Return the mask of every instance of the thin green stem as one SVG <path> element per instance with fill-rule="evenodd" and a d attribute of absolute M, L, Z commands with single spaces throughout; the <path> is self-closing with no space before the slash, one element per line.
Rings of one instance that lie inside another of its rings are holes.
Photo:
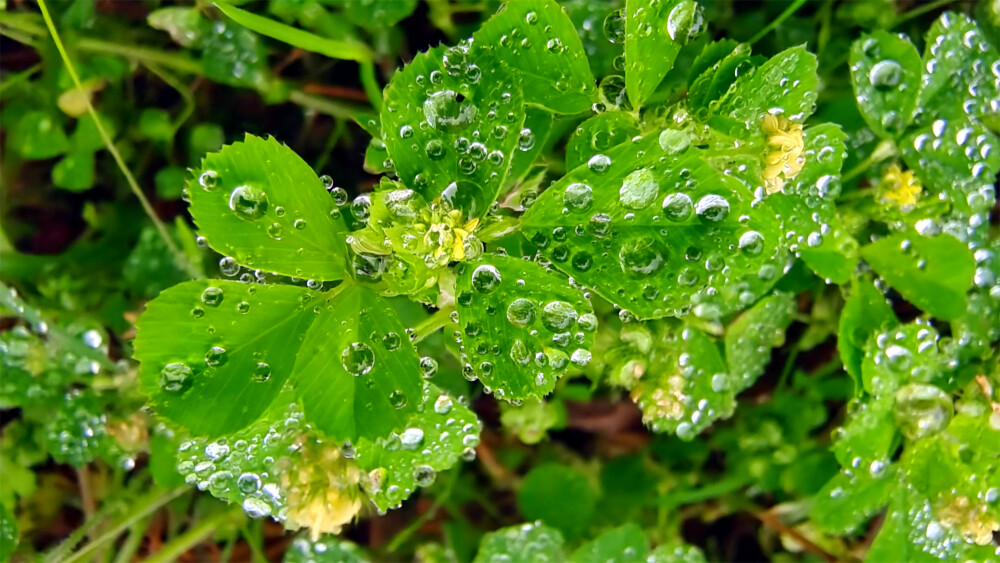
<path fill-rule="evenodd" d="M 414 334 L 413 343 L 421 341 L 443 327 L 452 322 L 450 317 L 452 312 L 454 311 L 454 307 L 445 307 L 437 311 L 432 315 L 423 321 L 414 328 Z"/>
<path fill-rule="evenodd" d="M 365 108 L 352 104 L 341 103 L 330 99 L 315 95 L 309 94 L 299 90 L 295 90 L 290 93 L 289 100 L 293 103 L 318 112 L 324 114 L 339 118 L 348 119 L 354 114 L 359 111 L 365 111 Z"/>
<path fill-rule="evenodd" d="M 39 63 L 23 71 L 14 74 L 0 84 L 0 95 L 9 88 L 26 81 L 42 69 L 42 65 Z"/>
<path fill-rule="evenodd" d="M 106 148 L 112 156 L 133 192 L 159 233 L 170 252 L 174 255 L 177 264 L 185 265 L 185 269 L 189 269 L 188 261 L 172 239 L 164 224 L 159 218 L 139 186 L 100 120 L 89 98 L 84 96 L 88 113 L 93 120 Z M 45 0 L 37 0 L 45 22 L 51 36 L 76 88 L 82 91 L 82 85 L 74 66 L 62 41 L 49 12 Z"/>
<path fill-rule="evenodd" d="M 324 168 L 337 144 L 347 131 L 346 120 L 339 118 L 335 118 L 335 125 L 324 146 L 324 149 L 319 156 L 313 166 L 314 170 L 320 171 Z"/>
<path fill-rule="evenodd" d="M 243 511 L 241 507 L 237 506 L 218 513 L 202 520 L 166 544 L 162 548 L 145 560 L 145 563 L 163 563 L 177 560 L 183 554 L 199 543 L 222 526 L 234 523 L 243 518 Z"/>
<path fill-rule="evenodd" d="M 130 527 L 126 540 L 118 548 L 115 556 L 114 563 L 130 563 L 141 545 L 149 523 L 149 517 L 138 521 Z"/>
<path fill-rule="evenodd" d="M 149 61 L 142 63 L 147 69 L 165 83 L 178 92 L 184 102 L 184 106 L 172 125 L 171 139 L 182 126 L 193 113 L 195 108 L 195 102 L 194 97 L 189 88 L 182 84 L 179 79 L 155 63 Z"/>
<path fill-rule="evenodd" d="M 664 506 L 673 507 L 705 501 L 722 496 L 740 489 L 751 483 L 753 479 L 745 475 L 734 475 L 698 489 L 680 491 L 666 495 L 654 500 L 653 504 Z"/>
<path fill-rule="evenodd" d="M 893 28 L 905 22 L 929 12 L 946 6 L 955 2 L 955 0 L 937 0 L 920 5 L 915 8 L 897 16 L 889 29 Z"/>
<path fill-rule="evenodd" d="M 801 8 L 806 2 L 806 0 L 796 0 L 786 8 L 781 14 L 762 29 L 748 41 L 748 44 L 754 44 L 765 36 Z"/>
<path fill-rule="evenodd" d="M 374 62 L 360 63 L 360 74 L 359 78 L 372 106 L 377 112 L 381 112 L 382 100 L 382 89 L 378 82 L 375 70 Z"/>
<path fill-rule="evenodd" d="M 262 547 L 262 535 L 259 520 L 248 522 L 241 527 L 241 533 L 250 549 L 252 554 L 254 563 L 267 563 L 267 559 Z M 256 527 L 251 529 L 251 525 Z"/>
<path fill-rule="evenodd" d="M 86 560 L 97 550 L 119 537 L 123 531 L 129 528 L 138 521 L 148 516 L 182 494 L 191 489 L 187 486 L 169 490 L 165 492 L 158 490 L 152 492 L 132 503 L 132 509 L 124 518 L 98 537 L 84 546 L 78 551 L 64 558 L 60 557 L 56 558 L 51 555 L 45 559 L 50 562 L 74 563 Z"/>
<path fill-rule="evenodd" d="M 410 537 L 426 523 L 435 517 L 439 509 L 448 499 L 451 495 L 460 473 L 459 469 L 456 468 L 451 471 L 447 482 L 444 489 L 435 499 L 430 508 L 403 530 L 395 535 L 393 539 L 386 548 L 388 552 L 392 553 L 397 551 Z"/>
<path fill-rule="evenodd" d="M 33 37 L 18 30 L 0 28 L 0 34 L 8 37 L 24 45 L 37 49 L 37 41 Z"/>

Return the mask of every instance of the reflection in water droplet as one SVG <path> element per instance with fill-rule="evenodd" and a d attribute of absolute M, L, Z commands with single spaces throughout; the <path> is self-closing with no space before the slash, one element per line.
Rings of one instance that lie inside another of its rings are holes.
<path fill-rule="evenodd" d="M 254 186 L 248 185 L 237 186 L 231 193 L 229 200 L 229 207 L 236 215 L 242 219 L 250 221 L 256 220 L 263 216 L 267 211 L 268 207 L 268 199 L 263 190 Z"/>
<path fill-rule="evenodd" d="M 341 357 L 342 365 L 347 372 L 355 376 L 361 376 L 366 374 L 372 369 L 374 362 L 374 354 L 371 348 L 367 344 L 360 342 L 355 342 L 350 344 L 342 352 Z"/>

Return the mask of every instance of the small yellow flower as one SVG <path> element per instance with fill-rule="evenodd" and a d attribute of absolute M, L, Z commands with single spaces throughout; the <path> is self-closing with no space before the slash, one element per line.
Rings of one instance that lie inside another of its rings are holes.
<path fill-rule="evenodd" d="M 452 210 L 445 215 L 442 222 L 430 224 L 425 238 L 429 244 L 436 247 L 433 254 L 436 259 L 446 255 L 451 260 L 463 260 L 466 256 L 464 245 L 466 239 L 471 235 L 478 225 L 479 219 L 475 218 L 462 225 L 462 213 L 458 210 Z"/>
<path fill-rule="evenodd" d="M 922 191 L 922 187 L 919 182 L 915 177 L 912 171 L 902 171 L 898 165 L 892 164 L 885 173 L 881 182 L 883 193 L 885 199 L 894 201 L 899 207 L 906 207 L 915 205 L 918 196 Z"/>
<path fill-rule="evenodd" d="M 802 125 L 790 122 L 783 117 L 767 114 L 763 119 L 762 130 L 767 136 L 767 144 L 771 148 L 765 157 L 764 179 L 766 193 L 769 195 L 783 190 L 785 180 L 794 178 L 801 170 L 804 164 L 804 159 L 802 155 L 804 148 Z"/>
<path fill-rule="evenodd" d="M 326 446 L 316 452 L 304 445 L 301 459 L 281 475 L 283 488 L 286 493 L 288 509 L 286 527 L 290 529 L 308 528 L 314 541 L 323 533 L 338 534 L 342 527 L 353 519 L 361 509 L 361 492 L 359 488 L 361 472 L 354 460 L 343 458 L 338 448 Z"/>

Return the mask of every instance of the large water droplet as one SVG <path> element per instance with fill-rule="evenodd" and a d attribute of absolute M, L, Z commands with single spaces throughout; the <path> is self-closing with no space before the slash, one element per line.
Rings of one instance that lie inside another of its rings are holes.
<path fill-rule="evenodd" d="M 873 65 L 869 72 L 869 79 L 872 85 L 880 89 L 896 88 L 899 84 L 902 78 L 903 70 L 901 66 L 898 62 L 891 60 L 883 60 Z"/>
<path fill-rule="evenodd" d="M 694 208 L 693 202 L 688 194 L 680 193 L 670 193 L 663 199 L 662 206 L 664 216 L 671 221 L 680 222 L 686 220 L 693 214 Z"/>
<path fill-rule="evenodd" d="M 473 272 L 471 278 L 471 284 L 474 289 L 481 293 L 490 294 L 498 288 L 502 279 L 499 271 L 492 265 L 485 264 L 477 267 Z"/>
<path fill-rule="evenodd" d="M 159 384 L 162 390 L 172 393 L 176 393 L 184 390 L 190 382 L 192 374 L 191 368 L 184 364 L 179 362 L 173 362 L 164 366 L 160 374 Z"/>
<path fill-rule="evenodd" d="M 452 90 L 442 90 L 430 94 L 423 105 L 425 117 L 429 125 L 435 128 L 449 130 L 459 129 L 469 126 L 476 118 L 478 111 L 477 107 L 462 95 Z"/>
<path fill-rule="evenodd" d="M 697 203 L 695 207 L 695 211 L 698 216 L 703 222 L 712 223 L 717 223 L 722 221 L 728 216 L 730 209 L 729 201 L 721 196 L 713 194 L 709 194 L 701 198 Z"/>
<path fill-rule="evenodd" d="M 229 200 L 229 207 L 236 215 L 242 219 L 250 221 L 256 220 L 262 217 L 267 212 L 268 206 L 268 199 L 266 193 L 259 188 L 249 185 L 243 185 L 237 187 L 231 192 Z"/>
<path fill-rule="evenodd" d="M 532 302 L 524 298 L 517 298 L 510 303 L 507 309 L 506 315 L 509 322 L 514 325 L 522 328 L 527 326 L 534 321 L 536 314 L 536 307 Z"/>
<path fill-rule="evenodd" d="M 624 180 L 619 192 L 620 201 L 623 206 L 629 209 L 637 210 L 646 208 L 655 200 L 658 194 L 659 186 L 654 177 L 652 170 L 648 169 L 639 169 L 628 175 Z"/>
<path fill-rule="evenodd" d="M 367 374 L 373 366 L 374 362 L 374 354 L 371 348 L 367 344 L 360 342 L 355 342 L 350 344 L 342 352 L 341 356 L 342 364 L 346 371 L 355 376 L 361 376 Z"/>
<path fill-rule="evenodd" d="M 688 0 L 677 4 L 670 12 L 667 19 L 667 32 L 671 39 L 683 44 L 700 33 L 704 22 L 700 6 L 696 1 Z"/>
<path fill-rule="evenodd" d="M 569 303 L 562 301 L 553 301 L 548 303 L 543 307 L 542 314 L 542 321 L 544 326 L 550 330 L 555 331 L 565 330 L 574 324 L 577 320 L 578 314 L 574 307 Z"/>
<path fill-rule="evenodd" d="M 902 387 L 896 392 L 894 412 L 897 424 L 902 432 L 910 439 L 915 440 L 942 431 L 948 426 L 953 414 L 953 405 L 949 396 L 941 389 L 933 385 L 921 383 L 912 383 Z"/>
<path fill-rule="evenodd" d="M 636 278 L 644 278 L 656 274 L 662 267 L 665 260 L 666 250 L 661 244 L 651 237 L 637 237 L 626 241 L 621 246 L 619 253 L 620 265 L 624 273 Z"/>
<path fill-rule="evenodd" d="M 593 192 L 592 187 L 584 183 L 571 183 L 566 189 L 563 195 L 563 201 L 566 207 L 573 211 L 585 211 L 591 207 L 593 200 Z"/>
<path fill-rule="evenodd" d="M 224 295 L 222 289 L 217 287 L 208 287 L 201 293 L 201 301 L 206 305 L 213 307 L 219 306 L 223 300 Z"/>

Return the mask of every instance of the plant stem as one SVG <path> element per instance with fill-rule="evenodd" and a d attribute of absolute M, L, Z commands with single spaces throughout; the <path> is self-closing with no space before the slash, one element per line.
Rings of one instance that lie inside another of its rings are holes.
<path fill-rule="evenodd" d="M 690 504 L 712 499 L 738 490 L 749 484 L 753 480 L 747 475 L 734 475 L 698 489 L 686 490 L 666 495 L 654 500 L 654 504 L 662 506 L 675 507 L 685 504 Z"/>
<path fill-rule="evenodd" d="M 909 20 L 920 16 L 926 13 L 940 8 L 955 2 L 955 0 L 936 0 L 921 5 L 915 8 L 897 16 L 890 28 L 891 29 Z"/>
<path fill-rule="evenodd" d="M 380 112 L 382 104 L 382 89 L 378 82 L 375 70 L 374 62 L 360 63 L 360 74 L 359 78 L 371 104 L 376 112 Z"/>
<path fill-rule="evenodd" d="M 761 39 L 801 8 L 806 2 L 806 0 L 796 0 L 786 8 L 781 14 L 762 29 L 748 41 L 748 44 L 752 45 Z"/>
<path fill-rule="evenodd" d="M 306 93 L 300 90 L 293 90 L 288 97 L 289 101 L 296 104 L 316 111 L 324 114 L 339 118 L 350 119 L 353 114 L 364 109 L 355 105 L 338 102 L 327 98 Z"/>
<path fill-rule="evenodd" d="M 436 516 L 439 508 L 448 500 L 458 479 L 460 472 L 459 468 L 453 468 L 450 473 L 449 478 L 443 491 L 437 496 L 429 509 L 413 521 L 403 530 L 396 535 L 386 548 L 391 553 L 397 550 L 421 527 Z"/>
<path fill-rule="evenodd" d="M 85 96 L 87 111 L 93 121 L 106 148 L 111 154 L 134 194 L 142 206 L 146 214 L 153 223 L 170 252 L 175 256 L 176 263 L 184 266 L 184 270 L 190 270 L 189 262 L 186 257 L 175 244 L 164 224 L 159 218 L 128 168 L 98 116 L 89 98 Z M 42 15 L 51 36 L 76 88 L 82 92 L 81 82 L 59 35 L 47 7 L 45 0 L 38 0 Z"/>
<path fill-rule="evenodd" d="M 450 316 L 454 310 L 453 306 L 440 309 L 419 324 L 414 329 L 414 335 L 413 342 L 416 343 L 421 341 L 443 327 L 452 322 Z"/>
<path fill-rule="evenodd" d="M 123 531 L 129 528 L 138 521 L 148 516 L 182 494 L 191 489 L 188 485 L 165 491 L 155 490 L 131 504 L 132 509 L 126 516 L 107 531 L 84 546 L 78 551 L 67 557 L 61 557 L 62 545 L 45 558 L 47 562 L 76 563 L 85 560 L 98 549 L 117 538 Z"/>
<path fill-rule="evenodd" d="M 118 549 L 113 563 L 127 563 L 131 562 L 133 557 L 140 547 L 150 520 L 147 518 L 138 521 L 130 527 L 129 533 L 124 542 Z"/>
<path fill-rule="evenodd" d="M 218 513 L 202 520 L 166 544 L 162 548 L 145 560 L 145 563 L 163 563 L 177 560 L 183 554 L 206 538 L 218 528 L 227 524 L 236 522 L 243 517 L 243 511 L 241 507 L 237 506 Z"/>

